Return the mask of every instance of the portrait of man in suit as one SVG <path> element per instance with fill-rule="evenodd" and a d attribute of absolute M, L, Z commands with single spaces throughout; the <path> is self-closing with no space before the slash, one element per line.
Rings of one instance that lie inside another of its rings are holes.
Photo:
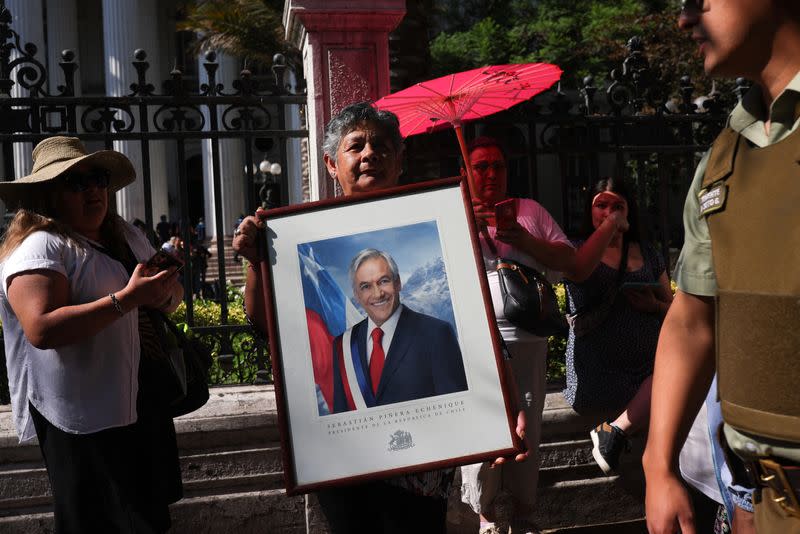
<path fill-rule="evenodd" d="M 333 350 L 334 413 L 375 406 L 379 406 L 467 390 L 467 385 L 463 361 L 456 334 L 448 322 L 413 310 L 400 302 L 401 280 L 396 262 L 388 253 L 372 248 L 361 250 L 352 260 L 348 271 L 355 298 L 367 314 L 367 318 L 359 322 L 335 338 Z"/>

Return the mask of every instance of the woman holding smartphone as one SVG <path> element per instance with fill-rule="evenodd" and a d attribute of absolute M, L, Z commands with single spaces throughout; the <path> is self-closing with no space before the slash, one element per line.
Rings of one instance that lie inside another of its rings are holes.
<path fill-rule="evenodd" d="M 621 451 L 627 447 L 628 437 L 648 424 L 653 366 L 660 327 L 672 300 L 672 294 L 664 260 L 656 248 L 641 239 L 635 198 L 621 181 L 605 177 L 595 184 L 585 212 L 584 235 L 593 236 L 605 225 L 617 226 L 617 221 L 628 221 L 615 232 L 597 262 L 581 272 L 567 273 L 568 311 L 576 317 L 570 328 L 566 355 L 567 371 L 567 386 L 563 395 L 577 412 L 613 417 L 591 431 L 594 458 L 604 472 L 609 475 L 616 469 Z M 579 247 L 584 244 L 583 239 L 573 243 Z"/>
<path fill-rule="evenodd" d="M 33 174 L 0 184 L 0 197 L 15 214 L 0 246 L 0 308 L 14 421 L 21 443 L 37 436 L 53 493 L 55 533 L 113 532 L 118 533 L 164 533 L 170 526 L 168 504 L 181 498 L 182 490 L 174 425 L 164 406 L 160 406 L 142 365 L 164 355 L 159 353 L 155 330 L 143 310 L 148 308 L 171 312 L 178 306 L 183 294 L 174 266 L 160 272 L 143 265 L 155 252 L 144 234 L 108 210 L 108 196 L 136 180 L 132 163 L 120 152 L 104 151 L 88 154 L 78 138 L 52 137 L 41 141 L 33 151 Z"/>
<path fill-rule="evenodd" d="M 514 260 L 546 273 L 549 279 L 556 282 L 564 272 L 590 272 L 618 227 L 616 222 L 610 220 L 580 250 L 575 250 L 552 216 L 534 199 L 508 198 L 506 157 L 498 141 L 488 137 L 480 137 L 469 143 L 468 152 L 474 183 L 473 208 L 480 231 L 480 243 L 499 331 L 512 356 L 510 361 L 520 398 L 516 400 L 524 407 L 527 421 L 527 441 L 530 453 L 527 461 L 520 463 L 507 463 L 492 469 L 488 463 L 462 466 L 462 500 L 480 515 L 481 533 L 504 532 L 508 521 L 518 528 L 536 529 L 531 523 L 535 501 L 539 467 L 539 445 L 541 420 L 546 390 L 547 339 L 518 328 L 505 318 L 495 259 L 500 257 Z M 462 175 L 466 175 L 466 168 L 461 168 Z"/>

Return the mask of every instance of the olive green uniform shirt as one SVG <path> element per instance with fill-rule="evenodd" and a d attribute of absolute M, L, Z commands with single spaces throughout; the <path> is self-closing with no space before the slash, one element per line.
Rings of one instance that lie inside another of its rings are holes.
<path fill-rule="evenodd" d="M 675 269 L 674 277 L 679 289 L 684 292 L 700 296 L 717 296 L 717 285 L 712 255 L 711 240 L 706 218 L 700 216 L 699 194 L 709 158 L 710 150 L 701 160 L 697 168 L 684 206 L 683 219 L 685 231 L 684 244 Z M 749 91 L 731 113 L 727 125 L 757 147 L 765 147 L 779 142 L 795 131 L 800 123 L 800 73 L 798 73 L 773 103 L 769 110 L 765 110 L 760 88 L 756 86 Z M 794 447 L 790 444 L 744 434 L 726 425 L 725 434 L 731 448 L 742 456 L 765 456 L 774 455 L 800 463 L 800 447 Z M 771 120 L 769 136 L 764 132 L 765 119 L 768 115 Z"/>

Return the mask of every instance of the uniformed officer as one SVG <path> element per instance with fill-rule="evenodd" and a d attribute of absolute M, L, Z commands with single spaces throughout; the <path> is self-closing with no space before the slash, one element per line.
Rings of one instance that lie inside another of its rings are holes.
<path fill-rule="evenodd" d="M 653 382 L 650 435 L 643 460 L 647 484 L 646 509 L 650 534 L 695 533 L 690 502 L 677 474 L 677 455 L 715 371 L 715 352 L 721 404 L 725 422 L 724 435 L 729 446 L 742 460 L 743 473 L 760 486 L 754 497 L 756 527 L 759 534 L 800 534 L 800 368 L 797 357 L 800 352 L 800 109 L 800 2 L 793 0 L 684 0 L 678 23 L 698 43 L 707 74 L 727 77 L 744 76 L 755 84 L 731 114 L 728 124 L 699 165 L 684 208 L 685 240 L 675 275 L 679 288 L 660 335 Z"/>

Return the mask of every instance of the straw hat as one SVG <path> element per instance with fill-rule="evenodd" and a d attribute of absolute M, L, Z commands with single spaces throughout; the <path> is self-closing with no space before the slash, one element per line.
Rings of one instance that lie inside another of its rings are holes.
<path fill-rule="evenodd" d="M 32 173 L 16 180 L 0 182 L 0 197 L 9 209 L 31 204 L 34 198 L 41 195 L 43 184 L 52 180 L 82 161 L 90 162 L 94 166 L 104 169 L 110 173 L 108 191 L 113 193 L 132 183 L 136 177 L 134 167 L 128 158 L 120 152 L 105 150 L 89 154 L 80 140 L 74 137 L 54 136 L 41 141 L 32 151 L 33 165 Z"/>

